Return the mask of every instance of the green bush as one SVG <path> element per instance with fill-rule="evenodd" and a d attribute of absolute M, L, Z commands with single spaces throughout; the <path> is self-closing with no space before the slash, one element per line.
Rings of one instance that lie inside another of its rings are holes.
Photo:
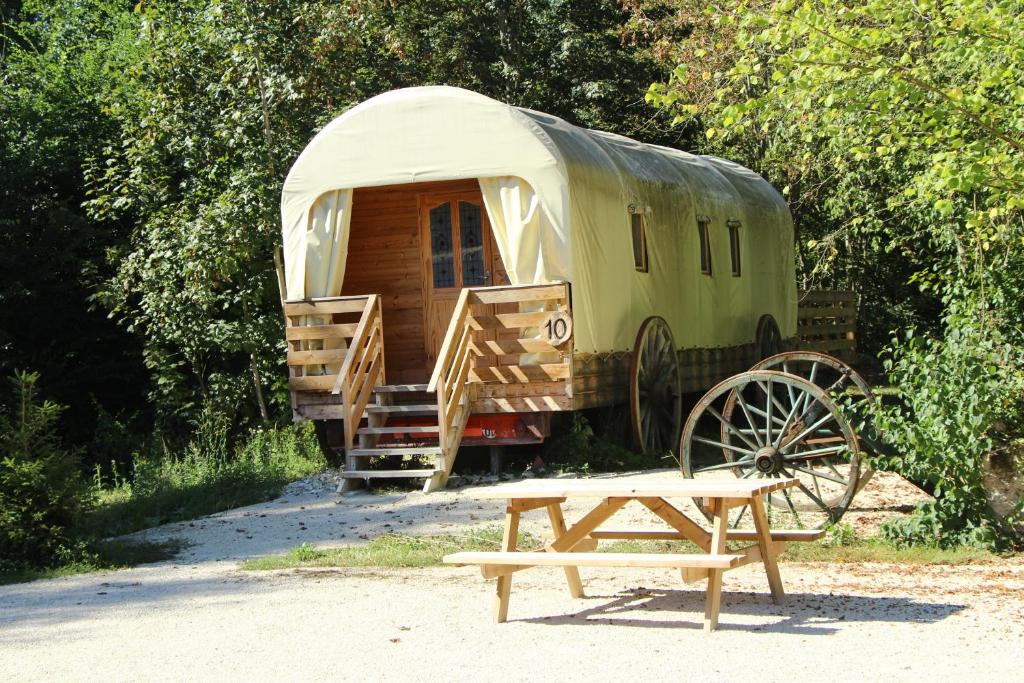
<path fill-rule="evenodd" d="M 63 407 L 49 401 L 39 401 L 36 389 L 38 373 L 15 373 L 13 380 L 13 400 L 0 411 L 0 573 L 30 566 L 43 567 L 76 561 L 85 550 L 76 530 L 90 502 L 87 485 L 80 473 L 78 452 L 63 448 L 57 435 L 57 427 Z"/>
<path fill-rule="evenodd" d="M 875 403 L 869 408 L 874 427 L 895 450 L 896 455 L 876 458 L 875 467 L 893 470 L 933 491 L 935 502 L 920 505 L 912 517 L 885 525 L 882 535 L 895 543 L 951 545 L 962 544 L 989 546 L 1008 543 L 1019 546 L 1024 539 L 1016 538 L 1005 519 L 993 514 L 985 484 L 991 458 L 1020 435 L 1024 394 L 1024 352 L 990 323 L 980 307 L 958 302 L 947 319 L 945 339 L 923 339 L 909 332 L 904 340 L 893 340 L 893 352 L 883 361 L 900 400 L 895 403 Z"/>
<path fill-rule="evenodd" d="M 564 432 L 548 440 L 544 449 L 544 460 L 551 466 L 568 471 L 587 473 L 647 469 L 666 466 L 666 462 L 658 456 L 636 453 L 619 444 L 628 437 L 623 420 L 624 412 L 607 411 L 600 416 L 601 434 L 596 433 L 589 420 L 579 412 L 571 413 L 571 422 Z"/>
<path fill-rule="evenodd" d="M 180 457 L 162 450 L 137 455 L 131 476 L 116 487 L 100 491 L 101 505 L 90 517 L 90 529 L 99 536 L 113 536 L 174 521 L 189 519 L 267 500 L 278 494 L 286 484 L 321 471 L 326 466 L 311 423 L 276 428 L 270 427 L 251 430 L 236 447 L 231 444 L 229 419 L 207 405 L 202 411 L 191 440 Z"/>

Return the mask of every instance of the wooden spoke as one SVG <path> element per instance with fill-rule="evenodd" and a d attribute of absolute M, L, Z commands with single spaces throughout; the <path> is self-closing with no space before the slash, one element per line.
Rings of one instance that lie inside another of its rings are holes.
<path fill-rule="evenodd" d="M 788 495 L 768 497 L 769 507 L 784 515 L 792 515 L 802 527 L 805 519 L 813 522 L 807 526 L 819 525 L 839 518 L 852 500 L 860 472 L 859 445 L 851 427 L 824 388 L 812 383 L 809 379 L 772 370 L 760 370 L 740 374 L 719 384 L 699 401 L 684 428 L 680 442 L 680 466 L 685 476 L 795 478 L 802 484 Z M 809 371 L 820 377 L 820 372 L 809 365 Z"/>
<path fill-rule="evenodd" d="M 644 321 L 639 330 L 633 349 L 630 382 L 631 405 L 630 410 L 636 448 L 645 452 L 660 453 L 669 451 L 676 447 L 682 419 L 682 389 L 676 345 L 670 328 L 663 318 L 652 316 Z"/>

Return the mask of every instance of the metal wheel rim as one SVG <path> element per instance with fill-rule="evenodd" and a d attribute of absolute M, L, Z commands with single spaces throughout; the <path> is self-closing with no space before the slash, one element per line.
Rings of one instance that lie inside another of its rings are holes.
<path fill-rule="evenodd" d="M 698 402 L 685 425 L 680 440 L 680 467 L 684 476 L 691 478 L 702 472 L 724 471 L 741 478 L 794 476 L 802 481 L 793 494 L 768 498 L 774 507 L 790 510 L 799 519 L 799 511 L 814 510 L 825 514 L 828 521 L 837 521 L 849 505 L 856 491 L 860 472 L 859 445 L 852 428 L 826 393 L 804 378 L 770 370 L 758 370 L 740 374 L 719 383 Z M 720 448 L 721 460 L 708 467 L 694 467 L 694 443 L 702 443 Z M 779 471 L 761 472 L 755 465 L 756 456 L 769 444 L 774 444 L 779 453 Z M 764 394 L 765 410 L 760 411 L 765 425 L 772 424 L 771 428 L 760 428 L 755 416 L 759 408 L 737 398 L 754 385 Z M 696 434 L 698 424 L 706 412 L 721 424 L 718 442 Z M 734 409 L 738 404 L 744 419 L 740 421 L 732 414 L 718 413 L 713 404 L 728 394 Z M 828 429 L 834 429 L 842 441 L 822 446 L 807 443 Z M 842 486 L 836 495 L 821 495 L 821 478 L 827 478 L 830 483 L 826 488 Z M 815 417 L 810 425 L 800 424 L 796 417 L 797 411 L 803 416 L 815 411 Z M 834 467 L 837 463 L 849 468 L 846 478 Z M 849 463 L 838 463 L 838 457 L 849 453 Z M 781 400 L 773 398 L 778 387 L 783 388 Z M 743 423 L 754 428 L 743 431 Z"/>
<path fill-rule="evenodd" d="M 640 327 L 633 347 L 630 380 L 630 408 L 634 442 L 637 448 L 644 452 L 657 453 L 670 451 L 678 441 L 682 419 L 682 395 L 677 350 L 672 332 L 665 320 L 657 315 L 646 319 Z"/>

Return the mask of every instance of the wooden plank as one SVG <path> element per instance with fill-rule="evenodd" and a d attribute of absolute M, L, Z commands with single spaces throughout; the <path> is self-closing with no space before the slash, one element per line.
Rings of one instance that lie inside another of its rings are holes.
<path fill-rule="evenodd" d="M 711 540 L 709 534 L 701 527 L 668 502 L 659 497 L 645 497 L 639 499 L 639 502 L 664 521 L 674 528 L 688 540 L 692 541 L 705 551 L 709 551 Z"/>
<path fill-rule="evenodd" d="M 549 518 L 555 538 L 555 543 L 560 538 L 566 534 L 567 530 L 562 511 L 560 501 L 551 503 L 546 506 Z M 580 598 L 584 597 L 584 591 L 579 573 L 577 567 L 564 567 L 564 571 L 568 585 L 570 593 L 574 598 Z M 579 547 L 580 543 L 575 543 L 570 550 L 577 549 L 576 552 L 583 552 Z M 550 552 L 554 552 L 553 545 Z"/>
<path fill-rule="evenodd" d="M 669 568 L 698 567 L 720 569 L 733 568 L 743 556 L 724 553 L 709 554 L 705 553 L 684 554 L 680 553 L 598 553 L 576 552 L 467 552 L 448 554 L 443 557 L 443 563 L 465 565 L 491 565 L 521 567 L 529 566 L 604 567 L 638 567 Z"/>
<path fill-rule="evenodd" d="M 770 534 L 772 542 L 804 542 L 817 540 L 825 536 L 825 531 L 821 529 L 803 530 L 798 530 L 786 529 L 784 530 L 771 530 Z M 734 529 L 729 531 L 727 539 L 730 540 L 757 541 L 759 537 L 757 530 L 742 530 Z"/>
<path fill-rule="evenodd" d="M 856 301 L 856 294 L 851 291 L 846 291 L 838 290 L 834 291 L 828 290 L 803 290 L 798 293 L 798 305 L 810 303 Z"/>
<path fill-rule="evenodd" d="M 552 364 L 524 365 L 493 366 L 469 369 L 468 381 L 479 383 L 492 383 L 511 384 L 528 383 L 534 381 L 546 381 L 569 378 L 571 371 L 571 366 L 567 363 L 556 363 Z"/>
<path fill-rule="evenodd" d="M 284 301 L 284 312 L 285 316 L 309 315 L 323 315 L 327 314 L 361 312 L 366 304 L 366 296 L 328 298 Z"/>
<path fill-rule="evenodd" d="M 288 380 L 289 389 L 293 391 L 324 391 L 329 392 L 333 387 L 336 379 L 336 375 L 322 375 L 318 376 L 293 377 Z"/>
<path fill-rule="evenodd" d="M 436 434 L 439 430 L 438 425 L 408 425 L 406 426 L 368 427 L 361 428 L 357 430 L 357 434 L 373 434 L 377 435 L 394 434 Z"/>
<path fill-rule="evenodd" d="M 837 323 L 829 323 L 825 323 L 811 324 L 799 326 L 797 330 L 800 337 L 804 338 L 817 335 L 822 335 L 839 334 L 856 331 L 857 322 Z"/>
<path fill-rule="evenodd" d="M 470 300 L 471 304 L 492 304 L 546 301 L 567 301 L 565 284 L 554 284 L 552 285 L 516 285 L 482 288 L 473 288 Z"/>
<path fill-rule="evenodd" d="M 336 419 L 339 420 L 344 419 L 345 414 L 344 406 L 340 404 L 328 404 L 324 405 L 298 405 L 294 408 L 297 414 L 304 418 L 314 420 Z"/>
<path fill-rule="evenodd" d="M 337 338 L 351 338 L 356 331 L 357 325 L 353 323 L 351 324 L 338 324 L 303 326 L 291 326 L 285 328 L 286 335 L 286 339 L 290 341 L 297 340 L 317 340 Z"/>
<path fill-rule="evenodd" d="M 845 308 L 837 306 L 827 306 L 829 307 L 807 308 L 802 308 L 798 309 L 798 321 L 810 320 L 820 318 L 856 318 L 856 308 Z"/>
<path fill-rule="evenodd" d="M 626 496 L 632 498 L 657 497 L 661 498 L 684 497 L 728 498 L 741 500 L 795 486 L 798 480 L 789 478 L 748 480 L 738 479 L 665 479 L 537 479 L 486 487 L 471 488 L 464 491 L 464 495 L 481 499 L 504 499 L 562 497 L 588 497 L 605 498 Z"/>
<path fill-rule="evenodd" d="M 593 539 L 604 540 L 687 540 L 686 536 L 679 531 L 655 530 L 622 529 L 620 530 L 594 530 L 590 535 Z M 824 530 L 771 530 L 771 538 L 773 542 L 800 542 L 817 540 L 824 536 Z M 727 535 L 727 540 L 746 541 L 756 541 L 758 537 L 756 530 L 746 530 L 730 529 Z"/>
<path fill-rule="evenodd" d="M 801 341 L 799 345 L 801 350 L 816 351 L 823 352 L 839 350 L 851 350 L 855 348 L 856 340 L 852 339 L 835 339 L 833 340 Z"/>
<path fill-rule="evenodd" d="M 547 321 L 554 312 L 550 311 L 539 311 L 535 312 L 515 313 L 498 313 L 487 316 L 473 316 L 470 320 L 473 330 L 495 330 L 514 329 L 528 327 L 540 327 Z"/>
<path fill-rule="evenodd" d="M 508 612 L 512 575 L 498 577 L 496 588 L 496 596 L 494 612 L 495 621 L 499 623 L 506 621 Z M 506 511 L 506 516 L 503 534 L 502 551 L 509 553 L 516 550 L 520 517 L 520 513 L 509 506 Z"/>
<path fill-rule="evenodd" d="M 722 569 L 709 567 L 708 583 L 704 621 L 704 631 L 709 632 L 717 628 L 720 606 L 722 579 Z M 722 500 L 712 501 L 714 515 L 712 536 L 709 553 L 716 555 L 725 554 L 728 528 L 728 509 Z"/>
<path fill-rule="evenodd" d="M 438 456 L 442 454 L 441 450 L 439 446 L 431 446 L 427 447 L 405 447 L 361 448 L 352 448 L 349 454 L 355 456 L 388 456 L 399 455 L 403 456 L 410 455 L 433 456 Z"/>
<path fill-rule="evenodd" d="M 329 349 L 327 350 L 295 351 L 289 350 L 287 353 L 287 364 L 295 366 L 334 364 L 339 364 L 343 362 L 348 350 L 346 349 Z"/>
<path fill-rule="evenodd" d="M 472 402 L 472 413 L 505 413 L 570 411 L 574 409 L 573 398 L 566 396 L 543 396 L 519 398 L 491 398 L 477 399 Z"/>
<path fill-rule="evenodd" d="M 492 398 L 517 398 L 536 397 L 550 395 L 555 396 L 568 394 L 569 388 L 568 383 L 563 381 L 555 382 L 537 382 L 513 384 L 487 383 L 476 385 L 477 399 Z"/>
<path fill-rule="evenodd" d="M 420 469 L 416 470 L 346 470 L 341 473 L 341 478 L 357 478 L 361 479 L 384 478 L 419 478 L 430 477 L 434 475 L 437 470 L 429 469 Z"/>
<path fill-rule="evenodd" d="M 519 339 L 515 340 L 473 340 L 470 347 L 473 353 L 478 356 L 489 356 L 512 355 L 539 353 L 560 353 L 560 350 L 544 340 L 536 339 Z"/>
<path fill-rule="evenodd" d="M 774 603 L 780 602 L 784 596 L 784 590 L 772 543 L 769 524 L 761 496 L 755 496 L 750 507 L 757 535 L 758 544 L 761 556 L 761 560 L 764 565 Z"/>

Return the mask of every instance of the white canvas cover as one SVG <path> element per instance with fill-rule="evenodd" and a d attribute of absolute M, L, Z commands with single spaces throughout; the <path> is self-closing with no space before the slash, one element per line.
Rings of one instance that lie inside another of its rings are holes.
<path fill-rule="evenodd" d="M 631 349 L 638 326 L 650 314 L 667 319 L 681 348 L 727 346 L 753 341 L 758 317 L 772 313 L 786 337 L 796 333 L 796 303 L 791 216 L 781 196 L 757 174 L 725 160 L 640 143 L 620 136 L 578 128 L 554 116 L 511 106 L 459 88 L 435 86 L 390 91 L 356 106 L 332 121 L 312 140 L 293 165 L 282 192 L 282 221 L 288 299 L 338 295 L 343 278 L 353 188 L 472 178 L 478 178 L 500 255 L 514 285 L 565 280 L 572 284 L 575 350 L 587 353 Z M 634 269 L 630 223 L 630 209 L 644 213 L 649 267 L 646 273 Z M 697 217 L 710 219 L 713 274 L 701 274 Z M 740 225 L 741 276 L 731 275 L 728 223 Z"/>

